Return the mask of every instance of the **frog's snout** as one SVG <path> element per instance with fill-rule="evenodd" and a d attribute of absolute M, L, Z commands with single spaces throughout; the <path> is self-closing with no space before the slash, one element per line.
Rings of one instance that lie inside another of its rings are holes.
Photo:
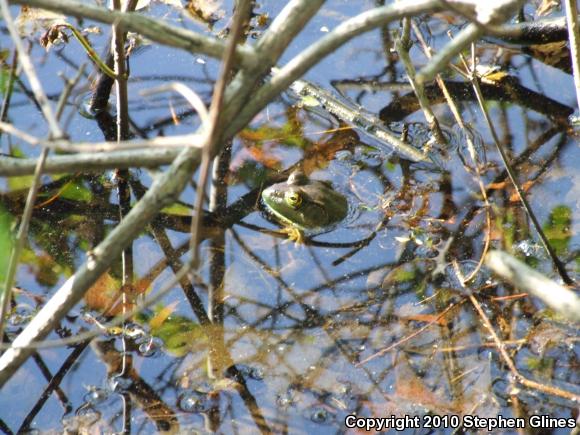
<path fill-rule="evenodd" d="M 281 203 L 283 199 L 283 193 L 279 191 L 273 186 L 269 186 L 269 187 L 263 190 L 261 195 L 263 200 L 269 199 L 268 200 L 268 201 L 277 203 Z"/>

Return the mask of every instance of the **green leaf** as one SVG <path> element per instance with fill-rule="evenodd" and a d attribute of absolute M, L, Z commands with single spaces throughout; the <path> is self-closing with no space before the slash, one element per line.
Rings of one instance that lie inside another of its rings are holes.
<path fill-rule="evenodd" d="M 162 213 L 170 214 L 174 215 L 183 216 L 191 216 L 192 212 L 192 210 L 190 207 L 180 203 L 173 203 L 173 204 L 162 209 Z"/>
<path fill-rule="evenodd" d="M 0 203 L 0 252 L 2 253 L 0 256 L 0 288 L 3 288 L 6 277 L 6 274 L 8 267 L 10 255 L 14 246 L 14 239 L 13 230 L 14 218 Z"/>
<path fill-rule="evenodd" d="M 550 243 L 558 255 L 566 254 L 568 251 L 568 246 L 572 236 L 572 211 L 568 206 L 560 205 L 554 208 L 551 212 L 547 223 L 544 224 L 543 228 L 544 232 Z"/>
<path fill-rule="evenodd" d="M 66 184 L 62 189 L 60 193 L 60 197 L 68 199 L 83 202 L 89 202 L 93 200 L 93 195 L 91 191 L 80 182 L 71 181 Z"/>

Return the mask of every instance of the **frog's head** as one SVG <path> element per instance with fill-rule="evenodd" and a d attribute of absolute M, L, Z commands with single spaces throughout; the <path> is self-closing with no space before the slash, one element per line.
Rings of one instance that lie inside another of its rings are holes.
<path fill-rule="evenodd" d="M 346 197 L 333 189 L 330 183 L 317 180 L 311 180 L 299 171 L 294 171 L 285 182 L 272 185 L 262 192 L 262 198 L 268 211 L 285 224 L 290 225 L 302 230 L 310 230 L 324 228 L 343 220 L 348 213 L 348 203 Z"/>

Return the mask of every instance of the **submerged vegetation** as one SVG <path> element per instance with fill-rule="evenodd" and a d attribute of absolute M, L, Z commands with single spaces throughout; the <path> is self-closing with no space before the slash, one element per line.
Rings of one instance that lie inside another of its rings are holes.
<path fill-rule="evenodd" d="M 192 432 L 334 433 L 355 427 L 464 431 L 474 429 L 578 429 L 580 394 L 580 275 L 578 106 L 580 102 L 580 74 L 576 2 L 524 1 L 417 0 L 348 2 L 315 0 L 267 1 L 113 1 L 110 9 L 101 3 L 70 0 L 1 0 L 0 88 L 2 103 L 0 115 L 0 293 L 0 430 L 8 434 L 39 430 L 82 432 Z"/>

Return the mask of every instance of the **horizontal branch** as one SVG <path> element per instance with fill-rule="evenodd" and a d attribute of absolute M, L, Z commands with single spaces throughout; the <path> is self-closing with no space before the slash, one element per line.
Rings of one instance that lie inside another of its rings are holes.
<path fill-rule="evenodd" d="M 487 26 L 493 35 L 498 37 L 507 42 L 520 45 L 527 45 L 544 44 L 553 42 L 566 41 L 568 37 L 568 32 L 565 17 L 560 17 L 513 24 L 506 24 L 498 26 Z"/>
<path fill-rule="evenodd" d="M 124 169 L 135 167 L 141 167 L 152 168 L 170 164 L 182 150 L 170 147 L 170 149 L 156 149 L 121 151 L 115 151 L 104 153 L 83 153 L 71 155 L 56 155 L 47 158 L 43 173 L 48 174 L 53 174 L 73 172 L 81 169 L 85 172 L 98 171 L 115 168 Z M 37 159 L 32 158 L 23 158 L 1 157 L 0 162 L 0 176 L 15 176 L 28 175 L 33 174 Z"/>
<path fill-rule="evenodd" d="M 165 45 L 182 49 L 192 53 L 201 53 L 216 58 L 221 58 L 223 54 L 225 45 L 223 41 L 215 38 L 211 38 L 183 28 L 170 25 L 157 18 L 150 18 L 136 12 L 120 12 L 72 0 L 9 0 L 9 4 L 17 4 L 40 8 L 81 18 L 86 18 L 108 24 L 118 24 L 124 31 L 131 31 L 142 35 L 155 42 Z M 236 63 L 245 67 L 252 67 L 257 61 L 254 49 L 248 45 L 239 45 L 236 49 Z"/>

